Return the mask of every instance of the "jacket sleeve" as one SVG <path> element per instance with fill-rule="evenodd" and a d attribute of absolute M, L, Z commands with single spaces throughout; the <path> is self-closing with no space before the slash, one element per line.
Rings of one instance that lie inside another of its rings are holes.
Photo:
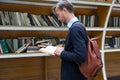
<path fill-rule="evenodd" d="M 62 59 L 75 62 L 81 63 L 85 61 L 87 56 L 87 52 L 86 43 L 84 42 L 86 42 L 84 38 L 84 36 L 88 36 L 83 34 L 86 33 L 84 29 L 80 27 L 84 27 L 83 26 L 79 27 L 77 26 L 73 26 L 75 27 L 71 28 L 69 34 L 72 46 L 71 50 L 72 49 L 73 50 L 68 51 L 66 50 L 62 51 L 61 56 Z"/>

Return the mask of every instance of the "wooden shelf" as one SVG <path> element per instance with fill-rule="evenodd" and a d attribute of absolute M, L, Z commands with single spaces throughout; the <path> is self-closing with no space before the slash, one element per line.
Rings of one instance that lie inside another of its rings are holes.
<path fill-rule="evenodd" d="M 120 49 L 116 49 L 110 48 L 112 49 L 106 49 L 105 48 L 104 53 L 111 53 L 120 52 Z"/>
<path fill-rule="evenodd" d="M 120 4 L 115 4 L 112 6 L 119 8 L 120 8 Z"/>
<path fill-rule="evenodd" d="M 49 26 L 50 27 L 43 26 L 41 27 L 29 26 L 30 27 L 26 26 L 28 27 L 22 26 L 2 26 L 1 25 L 0 30 L 15 30 L 20 31 L 18 30 L 23 31 L 68 31 L 68 28 L 64 27 L 55 27 Z"/>
<path fill-rule="evenodd" d="M 52 27 L 24 27 L 20 26 L 22 27 L 14 26 L 3 26 L 5 27 L 0 27 L 0 34 L 1 34 L 0 38 L 12 38 L 23 37 L 24 34 L 24 37 L 36 37 L 49 36 L 50 35 L 54 37 L 58 37 L 59 35 L 59 39 L 61 37 L 62 38 L 66 37 L 68 30 L 68 28 L 63 28 L 65 27 L 60 28 Z M 96 36 L 102 34 L 97 32 L 97 31 L 101 32 L 105 29 L 103 28 L 86 28 L 88 32 L 92 37 L 92 35 Z M 96 34 L 91 34 L 94 33 Z M 57 34 L 54 34 L 55 33 Z"/>
<path fill-rule="evenodd" d="M 27 27 L 23 26 L 0 26 L 0 30 L 2 31 L 3 30 L 13 30 L 14 31 L 15 30 L 20 31 L 18 30 L 23 31 L 68 31 L 68 28 L 66 27 L 54 27 L 50 26 L 48 27 L 44 26 L 40 27 L 31 26 Z M 97 27 L 86 27 L 86 30 L 89 31 L 103 31 L 104 29 L 105 28 Z M 110 30 L 111 30 L 111 29 L 110 28 Z M 116 29 L 115 28 L 115 30 L 116 30 Z"/>
<path fill-rule="evenodd" d="M 120 28 L 118 27 L 109 27 L 111 28 L 107 28 L 106 31 L 111 31 L 112 32 L 116 31 L 120 31 Z"/>
<path fill-rule="evenodd" d="M 62 28 L 48 27 L 43 27 L 45 28 L 39 27 L 10 27 L 6 26 L 8 27 L 0 27 L 0 34 L 1 34 L 0 38 L 12 38 L 23 37 L 24 34 L 24 37 L 39 37 L 52 35 L 50 36 L 54 37 L 58 37 L 58 35 L 60 39 L 60 37 L 63 38 L 67 35 L 67 33 L 68 29 L 66 28 Z M 54 34 L 55 33 L 57 34 Z"/>
<path fill-rule="evenodd" d="M 2 54 L 0 55 L 0 59 L 11 58 L 17 58 L 30 57 L 38 57 L 47 56 L 51 56 L 47 53 L 22 53 L 18 54 L 14 53 L 10 53 L 6 54 Z"/>

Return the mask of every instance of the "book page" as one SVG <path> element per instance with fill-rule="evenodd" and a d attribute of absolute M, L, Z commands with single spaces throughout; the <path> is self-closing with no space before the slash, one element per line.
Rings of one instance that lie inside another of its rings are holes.
<path fill-rule="evenodd" d="M 57 47 L 53 46 L 47 46 L 46 48 L 42 48 L 39 50 L 40 52 L 47 53 L 51 55 L 56 55 L 54 53 Z"/>

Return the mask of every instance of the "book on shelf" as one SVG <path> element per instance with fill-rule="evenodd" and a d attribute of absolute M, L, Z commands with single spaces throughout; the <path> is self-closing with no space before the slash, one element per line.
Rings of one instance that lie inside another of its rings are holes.
<path fill-rule="evenodd" d="M 58 26 L 62 26 L 62 24 L 57 18 L 54 14 L 51 16 L 53 18 L 56 24 L 58 24 Z"/>
<path fill-rule="evenodd" d="M 120 3 L 120 0 L 116 0 L 116 3 Z"/>
<path fill-rule="evenodd" d="M 11 39 L 6 39 L 6 42 L 8 46 L 9 52 L 12 53 L 14 52 L 13 45 L 13 40 Z"/>
<path fill-rule="evenodd" d="M 58 26 L 60 25 L 56 24 L 56 20 L 55 22 L 54 19 L 50 16 L 48 16 L 49 19 L 53 25 L 54 26 Z"/>
<path fill-rule="evenodd" d="M 57 43 L 57 41 L 58 39 L 54 37 L 48 36 L 44 36 L 42 37 L 40 38 L 42 39 L 37 39 L 36 44 L 37 45 L 41 45 L 39 46 L 43 45 L 46 46 L 51 45 L 55 46 Z"/>
<path fill-rule="evenodd" d="M 31 45 L 31 41 L 28 43 L 26 43 L 20 47 L 16 52 L 15 50 L 15 53 L 19 53 L 24 52 L 27 48 L 27 47 Z"/>
<path fill-rule="evenodd" d="M 19 12 L 15 12 L 15 18 L 16 16 L 15 20 L 16 18 L 16 23 L 20 26 L 22 26 L 22 22 L 21 15 Z"/>
<path fill-rule="evenodd" d="M 28 46 L 27 49 L 27 51 L 25 52 L 30 53 L 35 53 L 40 52 L 39 49 L 41 49 L 37 46 Z"/>
<path fill-rule="evenodd" d="M 34 23 L 32 15 L 29 13 L 28 13 L 27 17 L 29 18 L 31 26 L 35 26 L 35 23 Z"/>
<path fill-rule="evenodd" d="M 33 17 L 34 23 L 35 21 L 37 26 L 41 26 L 41 24 L 37 17 L 37 15 L 32 14 L 32 19 Z"/>
<path fill-rule="evenodd" d="M 48 17 L 49 16 L 45 16 L 41 15 L 41 19 L 42 17 L 43 19 L 48 25 L 49 26 L 53 26 L 53 24 Z"/>
<path fill-rule="evenodd" d="M 5 39 L 1 39 L 3 40 L 0 40 L 1 48 L 2 46 L 3 53 L 9 53 L 10 51 L 10 50 L 7 43 Z"/>
<path fill-rule="evenodd" d="M 37 43 L 35 44 L 47 43 L 48 43 L 49 40 L 39 40 L 35 42 Z"/>
<path fill-rule="evenodd" d="M 106 36 L 105 39 L 105 48 L 120 48 L 120 37 L 114 36 Z"/>
<path fill-rule="evenodd" d="M 42 48 L 44 48 L 48 46 L 48 45 L 52 45 L 53 44 L 48 41 L 50 40 L 40 40 L 36 41 L 36 43 L 37 47 Z"/>
<path fill-rule="evenodd" d="M 0 54 L 3 54 L 3 50 L 1 44 L 0 45 Z"/>
<path fill-rule="evenodd" d="M 37 15 L 38 20 L 41 24 L 41 26 L 48 26 L 47 22 L 40 16 L 42 15 Z"/>
<path fill-rule="evenodd" d="M 0 13 L 0 25 L 4 25 L 3 24 L 2 18 Z"/>
<path fill-rule="evenodd" d="M 108 27 L 120 27 L 120 16 L 111 16 L 108 22 Z"/>
<path fill-rule="evenodd" d="M 18 39 L 14 39 L 12 40 L 13 42 L 13 50 L 15 51 L 19 48 L 18 45 Z"/>

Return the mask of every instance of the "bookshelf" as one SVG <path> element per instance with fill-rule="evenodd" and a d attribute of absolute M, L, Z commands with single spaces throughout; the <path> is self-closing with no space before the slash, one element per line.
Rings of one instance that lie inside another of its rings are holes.
<path fill-rule="evenodd" d="M 98 16 L 98 24 L 95 26 L 86 27 L 86 28 L 90 37 L 91 36 L 92 37 L 100 35 L 103 37 L 101 39 L 97 41 L 99 45 L 102 54 L 102 58 L 104 65 L 103 69 L 101 72 L 94 80 L 107 80 L 108 77 L 116 76 L 120 76 L 120 72 L 118 67 L 120 62 L 120 49 L 118 48 L 111 48 L 107 49 L 105 48 L 105 44 L 106 36 L 110 36 L 119 37 L 120 33 L 120 31 L 119 27 L 108 26 L 109 21 L 111 16 L 120 16 L 120 6 L 119 2 L 116 2 L 116 0 L 101 0 L 103 1 L 97 0 L 77 0 L 73 1 L 74 0 L 70 1 L 73 3 L 75 10 L 75 14 L 77 15 L 81 15 L 94 16 L 92 15 Z M 38 80 L 60 80 L 60 59 L 50 55 L 46 53 L 22 53 L 18 54 L 12 53 L 8 53 L 10 54 L 0 54 L 0 79 L 4 80 L 8 79 L 27 80 L 31 79 Z M 68 30 L 68 28 L 64 27 L 44 26 L 38 27 L 40 26 L 31 26 L 5 25 L 0 25 L 0 39 L 14 38 L 21 37 L 40 37 L 44 36 L 49 35 L 54 37 L 65 38 Z M 56 4 L 57 0 L 45 0 L 47 1 L 41 0 L 1 0 L 0 3 L 0 11 L 19 12 L 24 13 L 28 13 L 38 15 L 43 15 L 50 16 L 51 14 L 51 10 L 52 6 Z M 110 66 L 110 65 L 114 65 L 115 66 Z"/>
<path fill-rule="evenodd" d="M 119 43 L 116 42 L 119 42 L 119 34 L 120 36 L 119 31 L 120 31 L 119 24 L 119 18 L 120 14 L 118 13 L 120 13 L 119 8 L 120 10 L 120 6 L 119 2 L 116 2 L 120 0 L 114 0 L 113 4 L 112 5 L 110 10 L 111 10 L 109 18 L 109 21 L 112 17 L 113 18 L 112 21 L 113 19 L 112 25 L 110 25 L 106 26 L 105 38 L 107 36 L 112 36 L 112 39 L 116 41 L 114 41 L 116 45 L 116 47 L 114 44 L 114 46 L 107 49 L 104 49 L 104 55 L 105 63 L 106 75 L 109 79 L 113 77 L 113 76 L 116 77 L 120 78 L 118 66 L 119 66 L 119 59 L 120 55 L 119 54 L 120 52 Z M 113 79 L 115 79 L 114 77 Z M 109 25 L 109 22 L 108 23 Z"/>

